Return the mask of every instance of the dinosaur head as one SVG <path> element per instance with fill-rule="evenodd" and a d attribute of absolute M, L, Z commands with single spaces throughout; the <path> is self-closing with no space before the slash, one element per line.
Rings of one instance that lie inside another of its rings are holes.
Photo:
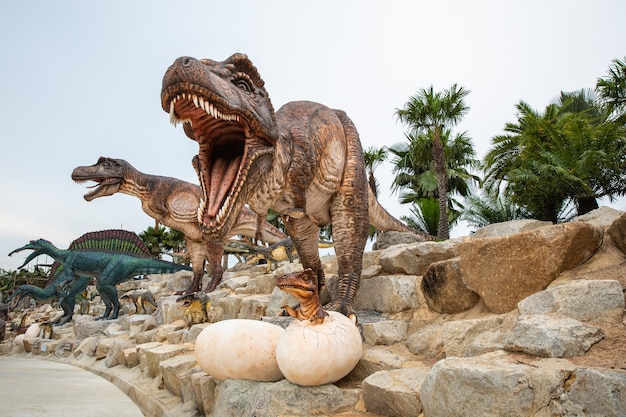
<path fill-rule="evenodd" d="M 90 188 L 94 189 L 83 196 L 86 201 L 91 201 L 97 198 L 112 195 L 119 191 L 124 179 L 125 167 L 129 164 L 123 160 L 104 157 L 100 157 L 96 164 L 88 166 L 79 166 L 74 169 L 71 176 L 74 181 L 78 183 L 82 183 L 88 181 L 93 181 L 97 183 Z"/>
<path fill-rule="evenodd" d="M 182 122 L 185 133 L 199 144 L 199 155 L 194 160 L 194 167 L 198 174 L 203 195 L 198 212 L 199 222 L 211 237 L 223 237 L 233 224 L 239 211 L 245 205 L 248 194 L 255 189 L 264 170 L 269 168 L 278 138 L 278 131 L 273 108 L 263 81 L 251 61 L 244 54 L 236 54 L 221 62 L 205 59 L 200 60 L 189 57 L 178 58 L 168 69 L 163 78 L 161 101 L 163 109 L 170 114 L 170 121 L 175 125 Z"/>
<path fill-rule="evenodd" d="M 318 297 L 318 286 L 317 277 L 310 268 L 307 268 L 302 271 L 285 274 L 279 277 L 276 284 L 279 289 L 294 296 L 299 302 L 304 304 L 304 302 L 314 297 Z"/>
<path fill-rule="evenodd" d="M 18 267 L 18 269 L 22 268 L 32 260 L 36 258 L 37 256 L 45 254 L 49 254 L 55 248 L 52 243 L 44 239 L 37 240 L 32 240 L 27 244 L 20 248 L 16 249 L 9 253 L 9 257 L 16 253 L 20 252 L 24 250 L 34 250 L 26 259 L 23 264 Z"/>

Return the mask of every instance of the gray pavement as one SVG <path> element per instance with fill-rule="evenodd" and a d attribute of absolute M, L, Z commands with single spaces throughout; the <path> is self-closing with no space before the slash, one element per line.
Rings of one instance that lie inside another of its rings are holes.
<path fill-rule="evenodd" d="M 145 417 L 132 400 L 113 384 L 90 372 L 71 365 L 39 359 L 26 359 L 7 356 L 0 358 L 0 415 L 7 417 L 80 417 Z"/>

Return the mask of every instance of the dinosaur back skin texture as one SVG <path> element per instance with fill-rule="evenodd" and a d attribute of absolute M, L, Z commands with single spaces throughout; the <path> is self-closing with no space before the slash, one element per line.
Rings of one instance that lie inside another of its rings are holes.
<path fill-rule="evenodd" d="M 161 94 L 162 108 L 169 113 L 172 124 L 182 123 L 186 135 L 199 143 L 199 152 L 194 162 L 202 190 L 199 217 L 204 234 L 222 238 L 233 226 L 238 212 L 247 203 L 260 217 L 264 217 L 270 208 L 281 214 L 287 231 L 295 245 L 303 267 L 311 269 L 317 277 L 320 289 L 324 284 L 324 275 L 319 257 L 318 242 L 320 228 L 331 223 L 338 265 L 338 286 L 325 309 L 352 316 L 354 297 L 359 285 L 363 253 L 369 225 L 369 190 L 360 140 L 355 126 L 343 111 L 331 109 L 321 104 L 307 101 L 290 102 L 275 112 L 258 71 L 245 54 L 234 54 L 223 62 L 187 57 L 177 58 L 164 75 Z M 405 231 L 409 229 L 396 220 L 393 226 Z"/>

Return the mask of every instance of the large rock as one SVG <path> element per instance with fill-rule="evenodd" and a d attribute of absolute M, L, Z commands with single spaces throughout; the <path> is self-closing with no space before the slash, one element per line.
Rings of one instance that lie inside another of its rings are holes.
<path fill-rule="evenodd" d="M 363 380 L 362 387 L 363 400 L 368 412 L 395 417 L 418 417 L 422 411 L 422 405 L 420 399 L 420 389 L 425 378 L 428 372 L 428 368 L 422 367 L 420 368 L 409 368 L 387 371 L 383 371 L 377 372 Z"/>
<path fill-rule="evenodd" d="M 572 221 L 579 221 L 586 222 L 592 225 L 600 228 L 604 228 L 609 226 L 617 219 L 621 216 L 623 212 L 617 210 L 606 206 L 601 207 L 583 215 L 575 217 Z"/>
<path fill-rule="evenodd" d="M 459 257 L 432 263 L 424 275 L 421 282 L 421 289 L 427 304 L 431 310 L 444 314 L 451 314 L 461 312 L 469 309 L 476 305 L 480 299 L 480 296 L 472 290 L 468 289 L 462 279 L 459 263 Z"/>
<path fill-rule="evenodd" d="M 500 328 L 505 320 L 504 316 L 500 315 L 486 318 L 450 321 L 443 324 L 441 337 L 446 356 L 477 356 L 487 352 L 497 350 L 502 348 Z"/>
<path fill-rule="evenodd" d="M 588 259 L 595 253 L 602 243 L 602 230 L 583 222 L 574 222 L 535 229 L 524 233 L 497 238 L 471 239 L 459 245 L 460 266 L 463 279 L 468 288 L 479 294 L 488 308 L 494 313 L 503 313 L 513 310 L 520 301 L 528 296 L 544 289 L 562 272 L 575 267 Z"/>
<path fill-rule="evenodd" d="M 361 281 L 359 290 L 356 295 L 354 305 L 356 310 L 372 310 L 384 313 L 396 313 L 405 310 L 415 308 L 419 305 L 416 286 L 417 280 L 417 276 L 405 275 L 390 275 L 388 276 L 380 276 Z"/>
<path fill-rule="evenodd" d="M 626 212 L 619 217 L 611 224 L 607 230 L 608 235 L 609 235 L 615 244 L 616 247 L 620 249 L 622 253 L 626 254 Z"/>
<path fill-rule="evenodd" d="M 388 247 L 400 244 L 410 244 L 418 242 L 422 242 L 425 240 L 421 237 L 414 233 L 406 232 L 390 231 L 379 233 L 376 240 L 372 246 L 372 250 L 380 250 L 388 248 Z"/>
<path fill-rule="evenodd" d="M 282 380 L 275 383 L 233 379 L 229 379 L 216 384 L 213 396 L 214 404 L 204 404 L 203 407 L 212 409 L 212 416 L 229 417 L 319 416 L 327 416 L 350 410 L 357 403 L 358 395 L 356 390 L 343 390 L 332 384 L 313 387 L 303 387 L 293 384 L 286 380 Z"/>
<path fill-rule="evenodd" d="M 548 221 L 543 221 L 528 219 L 523 219 L 521 220 L 515 220 L 491 224 L 480 228 L 474 232 L 471 236 L 473 238 L 500 237 L 524 232 L 538 228 L 552 225 L 552 223 Z"/>
<path fill-rule="evenodd" d="M 579 356 L 584 354 L 594 344 L 604 338 L 604 333 L 600 328 L 584 324 L 574 319 L 557 315 L 540 315 L 520 316 L 513 329 L 503 337 L 504 350 L 522 352 L 536 356 L 557 358 Z"/>
<path fill-rule="evenodd" d="M 455 239 L 439 242 L 426 242 L 393 246 L 380 252 L 379 262 L 382 267 L 387 273 L 392 274 L 423 275 L 426 271 L 431 263 L 451 258 L 457 256 L 457 247 L 460 241 Z"/>
<path fill-rule="evenodd" d="M 454 357 L 443 359 L 435 364 L 423 382 L 420 395 L 426 417 L 445 417 L 454 416 L 473 417 L 496 416 L 519 417 L 556 415 L 546 408 L 552 399 L 563 393 L 565 383 L 574 368 L 570 362 L 545 362 L 535 365 L 530 365 L 510 362 L 503 352 L 493 352 L 478 357 L 468 358 Z"/>
<path fill-rule="evenodd" d="M 531 295 L 518 303 L 520 314 L 525 315 L 558 313 L 582 321 L 616 321 L 621 322 L 624 314 L 625 303 L 623 291 L 619 282 L 612 280 L 598 280 L 594 281 L 584 280 L 578 280 L 556 286 Z"/>

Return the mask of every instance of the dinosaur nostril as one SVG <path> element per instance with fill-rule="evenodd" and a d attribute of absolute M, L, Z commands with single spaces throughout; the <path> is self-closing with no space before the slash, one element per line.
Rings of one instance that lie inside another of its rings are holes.
<path fill-rule="evenodd" d="M 182 65 L 185 66 L 190 66 L 192 63 L 193 62 L 193 58 L 189 57 L 182 57 L 181 59 L 182 61 Z"/>

